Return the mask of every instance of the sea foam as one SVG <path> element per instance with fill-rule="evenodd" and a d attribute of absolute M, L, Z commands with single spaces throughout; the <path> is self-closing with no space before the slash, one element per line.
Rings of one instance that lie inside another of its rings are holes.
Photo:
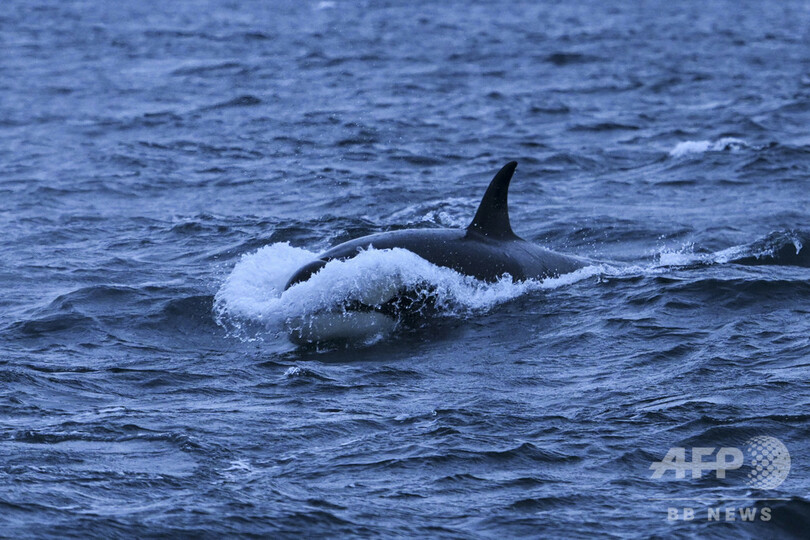
<path fill-rule="evenodd" d="M 678 143 L 668 154 L 672 157 L 682 157 L 691 154 L 696 154 L 708 152 L 727 151 L 736 151 L 749 146 L 745 141 L 737 138 L 728 137 L 713 141 L 706 140 L 694 141 L 686 141 Z"/>

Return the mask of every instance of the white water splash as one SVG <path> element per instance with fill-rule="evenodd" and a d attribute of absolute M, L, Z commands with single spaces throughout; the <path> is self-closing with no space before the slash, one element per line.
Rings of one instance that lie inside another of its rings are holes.
<path fill-rule="evenodd" d="M 696 154 L 708 152 L 727 151 L 738 151 L 749 146 L 747 142 L 737 138 L 728 137 L 713 141 L 704 140 L 698 141 L 687 141 L 678 143 L 670 152 L 669 155 L 676 158 L 691 154 Z"/>
<path fill-rule="evenodd" d="M 487 311 L 500 304 L 532 291 L 562 287 L 607 271 L 604 265 L 589 266 L 559 277 L 542 280 L 529 280 L 515 283 L 507 276 L 493 283 L 488 283 L 433 264 L 409 251 L 397 248 L 388 250 L 369 249 L 346 261 L 332 260 L 307 280 L 283 290 L 288 279 L 296 270 L 316 257 L 315 253 L 278 242 L 243 256 L 215 295 L 215 310 L 218 322 L 224 326 L 239 329 L 242 322 L 261 326 L 267 331 L 279 333 L 289 329 L 290 321 L 304 321 L 316 314 L 328 312 L 337 313 L 345 312 L 345 305 L 357 300 L 374 306 L 374 298 L 387 299 L 398 290 L 406 289 L 431 295 L 440 314 L 452 316 L 466 316 Z"/>
<path fill-rule="evenodd" d="M 469 217 L 474 210 L 479 201 L 475 199 L 453 197 L 438 201 L 431 201 L 412 204 L 390 215 L 391 222 L 407 223 L 420 221 L 432 223 L 446 227 L 465 228 L 469 223 Z"/>
<path fill-rule="evenodd" d="M 741 245 L 727 248 L 716 252 L 706 253 L 694 253 L 694 244 L 688 243 L 677 249 L 665 248 L 656 253 L 657 263 L 654 268 L 662 268 L 699 265 L 723 264 L 735 259 L 742 257 L 750 253 L 750 247 Z"/>

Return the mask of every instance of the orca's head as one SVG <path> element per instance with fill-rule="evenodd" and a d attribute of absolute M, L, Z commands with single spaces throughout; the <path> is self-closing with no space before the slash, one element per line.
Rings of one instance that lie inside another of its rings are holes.
<path fill-rule="evenodd" d="M 393 280 L 373 280 L 368 286 L 356 291 L 340 305 L 288 321 L 287 327 L 291 341 L 299 345 L 331 341 L 362 341 L 371 336 L 389 333 L 403 321 L 410 321 L 412 317 L 419 317 L 430 314 L 434 299 L 427 285 L 417 291 L 403 289 Z M 299 268 L 289 279 L 284 290 L 307 281 L 327 264 L 329 260 L 319 258 Z"/>
<path fill-rule="evenodd" d="M 395 307 L 393 300 L 398 299 L 400 293 L 399 286 L 388 280 L 380 282 L 378 279 L 368 286 L 354 292 L 339 308 L 340 312 L 355 311 L 376 311 L 390 315 L 394 315 Z M 290 278 L 285 286 L 285 291 L 295 285 L 306 282 L 329 262 L 329 259 L 319 258 L 299 268 Z"/>
<path fill-rule="evenodd" d="M 373 336 L 391 333 L 398 323 L 396 299 L 399 291 L 393 284 L 381 287 L 374 287 L 361 291 L 357 297 L 344 303 L 332 310 L 321 311 L 288 321 L 289 338 L 296 344 L 303 345 L 322 342 L 364 341 Z M 306 282 L 326 265 L 329 260 L 319 258 L 299 268 L 290 278 L 284 288 L 285 291 L 294 285 Z"/>

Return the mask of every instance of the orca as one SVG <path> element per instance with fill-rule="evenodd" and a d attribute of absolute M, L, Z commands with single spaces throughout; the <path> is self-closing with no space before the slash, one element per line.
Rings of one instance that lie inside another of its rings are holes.
<path fill-rule="evenodd" d="M 300 268 L 289 278 L 284 290 L 306 281 L 331 261 L 349 259 L 370 248 L 381 250 L 399 248 L 407 250 L 435 265 L 487 282 L 508 278 L 514 281 L 557 277 L 600 262 L 556 253 L 524 240 L 513 232 L 508 213 L 508 187 L 518 164 L 513 160 L 501 168 L 491 181 L 469 226 L 464 229 L 405 229 L 369 235 L 340 244 L 324 252 Z M 361 300 L 354 300 L 336 311 L 319 313 L 288 325 L 291 340 L 299 344 L 338 340 L 351 340 L 390 332 L 408 311 L 422 312 L 426 304 L 425 294 L 415 298 L 406 291 L 399 291 L 394 284 L 385 284 L 374 289 L 362 291 Z M 810 250 L 802 249 L 802 243 L 810 243 L 806 235 L 791 234 L 774 234 L 751 247 L 743 254 L 726 262 L 749 266 L 770 265 L 810 267 Z"/>
<path fill-rule="evenodd" d="M 556 277 L 593 264 L 587 260 L 560 254 L 526 241 L 513 232 L 510 222 L 508 208 L 508 187 L 518 164 L 514 160 L 501 168 L 491 181 L 469 226 L 465 229 L 405 229 L 369 235 L 340 244 L 322 253 L 314 260 L 300 268 L 289 278 L 284 290 L 306 281 L 330 261 L 350 259 L 362 251 L 371 248 L 382 250 L 396 248 L 405 249 L 434 264 L 486 282 L 493 282 L 504 278 L 518 281 Z M 367 294 L 364 302 L 345 307 L 340 313 L 326 313 L 297 326 L 291 333 L 292 340 L 301 343 L 343 338 L 353 338 L 365 335 L 369 329 L 384 331 L 396 325 L 397 313 L 404 305 L 399 296 L 401 292 L 385 289 L 377 295 Z"/>

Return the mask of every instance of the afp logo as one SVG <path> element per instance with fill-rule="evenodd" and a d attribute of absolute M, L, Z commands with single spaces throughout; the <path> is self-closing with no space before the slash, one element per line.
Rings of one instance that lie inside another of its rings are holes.
<path fill-rule="evenodd" d="M 662 461 L 654 462 L 650 465 L 653 479 L 661 479 L 669 471 L 674 472 L 675 479 L 684 479 L 688 470 L 693 478 L 701 478 L 703 473 L 714 471 L 717 478 L 726 478 L 726 471 L 740 469 L 747 460 L 751 470 L 746 474 L 746 483 L 753 488 L 766 489 L 774 489 L 784 482 L 790 470 L 791 463 L 789 451 L 779 439 L 769 436 L 757 436 L 747 440 L 743 446 L 744 450 L 737 447 L 692 447 L 691 452 L 691 461 L 686 459 L 686 447 L 671 447 Z"/>

